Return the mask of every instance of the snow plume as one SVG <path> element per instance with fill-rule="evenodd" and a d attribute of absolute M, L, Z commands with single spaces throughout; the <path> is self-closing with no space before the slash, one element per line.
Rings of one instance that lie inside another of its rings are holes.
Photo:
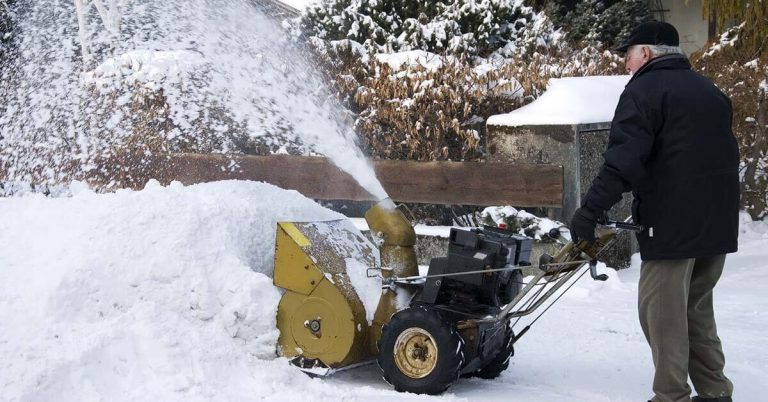
<path fill-rule="evenodd" d="M 325 87 L 319 75 L 280 27 L 246 0 L 146 0 L 94 2 L 63 0 L 18 0 L 17 4 L 18 54 L 3 66 L 0 98 L 7 110 L 0 118 L 0 166 L 5 166 L 4 180 L 55 183 L 98 177 L 106 187 L 141 184 L 136 172 L 152 178 L 149 162 L 154 154 L 168 152 L 272 152 L 287 147 L 301 153 L 323 153 L 378 198 L 387 197 L 356 143 L 356 135 L 346 122 L 346 113 Z"/>

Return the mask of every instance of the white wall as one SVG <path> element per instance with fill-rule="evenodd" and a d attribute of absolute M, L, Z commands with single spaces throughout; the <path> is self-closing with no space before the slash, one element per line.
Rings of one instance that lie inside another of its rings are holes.
<path fill-rule="evenodd" d="M 662 7 L 665 11 L 655 13 L 656 18 L 670 23 L 676 27 L 680 36 L 680 46 L 687 55 L 700 49 L 704 46 L 708 39 L 709 28 L 708 21 L 702 16 L 702 0 L 690 0 L 686 2 L 685 0 L 662 0 L 660 1 L 650 1 L 651 10 L 658 8 L 657 4 L 661 3 Z"/>

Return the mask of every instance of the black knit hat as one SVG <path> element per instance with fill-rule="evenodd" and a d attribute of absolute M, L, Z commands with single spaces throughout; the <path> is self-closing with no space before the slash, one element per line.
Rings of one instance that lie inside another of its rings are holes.
<path fill-rule="evenodd" d="M 648 21 L 642 23 L 633 29 L 629 36 L 622 45 L 614 49 L 616 52 L 626 52 L 630 46 L 643 44 L 648 45 L 656 45 L 679 46 L 679 36 L 677 31 L 674 26 L 666 22 L 654 21 Z"/>

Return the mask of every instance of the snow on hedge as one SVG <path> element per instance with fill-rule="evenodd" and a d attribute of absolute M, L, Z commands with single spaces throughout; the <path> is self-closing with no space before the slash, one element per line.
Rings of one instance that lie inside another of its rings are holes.
<path fill-rule="evenodd" d="M 506 114 L 491 116 L 488 120 L 487 125 L 509 126 L 560 124 L 579 124 L 609 122 L 612 120 L 619 98 L 631 76 L 623 76 L 605 76 L 554 78 L 550 80 L 547 90 L 538 99 L 532 103 Z"/>
<path fill-rule="evenodd" d="M 394 70 L 399 70 L 404 67 L 409 67 L 418 65 L 423 67 L 429 71 L 435 71 L 444 65 L 444 61 L 451 62 L 455 58 L 444 58 L 439 55 L 421 50 L 412 50 L 403 52 L 387 53 L 379 53 L 374 56 L 379 62 L 387 64 Z"/>
<path fill-rule="evenodd" d="M 720 36 L 718 40 L 711 45 L 704 53 L 704 57 L 712 56 L 716 53 L 719 52 L 725 48 L 735 46 L 739 39 L 741 31 L 745 28 L 746 22 L 743 22 L 737 26 L 732 27 L 723 32 Z"/>
<path fill-rule="evenodd" d="M 152 168 L 150 156 L 172 152 L 231 153 L 276 152 L 282 148 L 305 154 L 322 153 L 358 180 L 380 199 L 386 196 L 356 144 L 357 136 L 344 119 L 345 109 L 332 97 L 315 65 L 311 64 L 278 24 L 249 2 L 221 0 L 180 0 L 124 2 L 117 10 L 115 1 L 109 2 L 121 23 L 105 27 L 93 1 L 78 14 L 72 1 L 42 0 L 17 3 L 19 28 L 18 57 L 1 61 L 0 101 L 4 104 L 0 119 L 0 165 L 4 165 L 0 180 L 55 184 L 87 179 L 114 188 L 145 184 L 138 171 Z M 83 58 L 85 49 L 90 49 L 90 57 Z"/>
<path fill-rule="evenodd" d="M 532 7 L 526 6 L 522 0 L 483 0 L 479 1 L 445 0 L 430 2 L 413 2 L 409 0 L 383 1 L 331 0 L 311 5 L 306 9 L 301 21 L 301 31 L 308 36 L 314 36 L 327 40 L 349 39 L 362 44 L 372 53 L 388 53 L 418 49 L 441 54 L 478 56 L 485 57 L 492 54 L 508 57 L 521 54 L 540 46 L 548 46 L 557 42 L 560 36 L 544 13 L 536 13 Z"/>
<path fill-rule="evenodd" d="M 519 210 L 511 206 L 495 206 L 486 208 L 481 212 L 481 216 L 485 224 L 494 226 L 505 225 L 508 230 L 514 231 L 521 235 L 525 235 L 539 240 L 548 239 L 547 235 L 550 229 L 563 227 L 563 223 L 546 218 L 539 217 L 524 210 Z"/>

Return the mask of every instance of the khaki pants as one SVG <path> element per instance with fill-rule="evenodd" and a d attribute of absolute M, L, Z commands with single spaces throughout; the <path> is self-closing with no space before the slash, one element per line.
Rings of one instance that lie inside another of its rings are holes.
<path fill-rule="evenodd" d="M 733 385 L 723 372 L 724 360 L 720 339 L 717 334 L 713 308 L 713 289 L 721 275 L 726 255 L 689 259 L 643 261 L 639 284 L 639 313 L 641 326 L 651 348 L 655 370 L 653 385 L 654 397 L 652 402 L 691 402 L 691 390 L 687 382 L 689 373 L 692 382 L 699 396 L 707 398 L 732 396 Z"/>

